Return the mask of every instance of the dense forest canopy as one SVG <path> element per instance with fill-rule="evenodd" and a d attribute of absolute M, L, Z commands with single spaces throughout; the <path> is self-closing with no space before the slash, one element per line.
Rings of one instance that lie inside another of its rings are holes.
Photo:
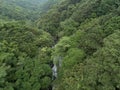
<path fill-rule="evenodd" d="M 0 17 L 6 19 L 6 18 L 10 19 L 21 20 L 31 20 L 33 21 L 40 17 L 40 15 L 41 13 L 46 11 L 50 8 L 53 3 L 55 3 L 55 1 L 51 0 L 52 1 L 44 0 L 1 0 L 0 3 Z"/>
<path fill-rule="evenodd" d="M 56 0 L 0 0 L 0 90 L 120 90 L 120 0 L 60 0 L 62 1 Z"/>

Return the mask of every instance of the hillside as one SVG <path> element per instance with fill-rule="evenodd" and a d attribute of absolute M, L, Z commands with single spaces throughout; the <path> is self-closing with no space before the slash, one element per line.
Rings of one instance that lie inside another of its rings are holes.
<path fill-rule="evenodd" d="M 120 90 L 120 0 L 60 0 L 62 1 L 54 0 L 49 0 L 45 2 L 38 0 L 35 2 L 32 0 L 31 1 L 25 0 L 3 0 L 4 4 L 0 4 L 0 11 L 2 19 L 0 25 L 0 86 L 0 90 Z M 30 25 L 25 22 L 29 20 L 33 20 Z M 19 9 L 24 11 L 19 12 Z M 11 10 L 10 13 L 7 11 Z M 34 27 L 31 26 L 34 24 Z M 42 14 L 39 12 L 43 12 Z M 20 13 L 18 15 L 16 13 Z M 24 12 L 25 14 L 21 13 Z"/>
<path fill-rule="evenodd" d="M 50 33 L 54 38 L 57 42 L 54 48 L 53 52 L 52 57 L 54 61 L 54 65 L 57 66 L 58 72 L 57 70 L 58 75 L 57 79 L 54 82 L 54 86 L 55 90 L 120 90 L 120 76 L 119 78 L 120 72 L 120 39 L 120 12 L 119 14 L 120 8 L 120 1 L 118 0 L 66 0 L 60 3 L 59 6 L 57 6 L 53 8 L 47 13 L 41 17 L 37 23 L 38 27 L 43 29 Z"/>
<path fill-rule="evenodd" d="M 0 3 L 0 17 L 4 19 L 9 19 L 22 20 L 26 20 L 24 19 L 29 20 L 35 20 L 40 17 L 40 15 L 42 12 L 42 5 L 48 1 L 46 0 L 35 0 L 37 1 L 31 0 L 1 0 Z"/>

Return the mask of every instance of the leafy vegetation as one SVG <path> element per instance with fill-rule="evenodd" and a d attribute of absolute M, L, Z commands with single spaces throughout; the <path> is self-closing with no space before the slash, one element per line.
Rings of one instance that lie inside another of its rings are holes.
<path fill-rule="evenodd" d="M 13 90 L 15 89 L 20 90 L 24 90 L 24 89 L 28 90 L 32 89 L 30 90 L 36 89 L 34 90 L 44 89 L 49 87 L 51 83 L 51 79 L 52 75 L 51 68 L 50 66 L 51 60 L 49 60 L 50 57 L 49 53 L 51 52 L 50 48 L 53 43 L 52 37 L 47 33 L 42 30 L 39 31 L 39 30 L 32 28 L 27 27 L 24 25 L 20 23 L 16 22 L 12 23 L 6 23 L 1 26 L 0 27 L 0 57 L 1 73 L 1 77 L 0 75 L 2 82 L 1 80 L 0 88 L 4 90 Z M 48 57 L 43 57 L 46 55 Z M 47 38 L 44 38 L 45 36 Z M 44 48 L 45 50 L 45 51 L 43 50 Z M 47 42 L 50 41 L 52 42 Z M 44 37 L 43 36 L 44 34 Z M 2 69 L 3 68 L 5 69 Z"/>
<path fill-rule="evenodd" d="M 54 0 L 38 0 L 34 1 L 22 0 L 5 0 L 0 2 L 0 63 L 0 90 L 53 90 L 71 90 L 120 90 L 120 0 L 60 0 L 62 1 Z M 53 75 L 52 77 L 52 70 L 53 66 L 57 66 L 57 76 L 55 80 Z"/>
<path fill-rule="evenodd" d="M 48 1 L 46 0 L 35 0 L 37 1 L 31 0 L 3 0 L 1 1 L 0 2 L 0 17 L 3 18 L 8 19 L 23 20 L 31 20 L 33 21 L 40 17 L 40 15 L 42 12 L 42 5 Z"/>

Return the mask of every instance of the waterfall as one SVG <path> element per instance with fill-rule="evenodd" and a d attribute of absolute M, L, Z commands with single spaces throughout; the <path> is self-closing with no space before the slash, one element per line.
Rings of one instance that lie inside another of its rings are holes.
<path fill-rule="evenodd" d="M 57 78 L 57 65 L 55 63 L 52 69 L 53 75 L 52 80 L 53 80 Z"/>
<path fill-rule="evenodd" d="M 53 59 L 54 64 L 52 68 L 52 74 L 53 72 L 52 79 L 53 80 L 55 80 L 57 78 L 58 74 L 58 70 L 62 65 L 62 57 L 61 56 L 58 56 L 54 57 L 54 61 Z M 55 85 L 53 85 L 52 88 L 52 90 L 55 90 Z"/>
<path fill-rule="evenodd" d="M 57 65 L 55 63 L 52 69 L 53 75 L 52 76 L 52 80 L 55 80 L 57 77 L 57 73 L 58 75 L 57 70 Z M 53 84 L 52 89 L 53 90 L 55 90 L 55 86 Z"/>
<path fill-rule="evenodd" d="M 55 57 L 53 61 L 54 63 L 54 65 L 52 69 L 53 75 L 53 79 L 57 78 L 58 70 L 62 65 L 62 57 L 60 56 L 56 56 L 58 57 Z"/>

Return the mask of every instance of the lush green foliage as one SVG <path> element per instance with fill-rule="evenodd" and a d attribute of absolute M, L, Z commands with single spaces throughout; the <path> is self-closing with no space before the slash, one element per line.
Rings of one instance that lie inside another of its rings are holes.
<path fill-rule="evenodd" d="M 1 0 L 0 3 L 0 18 L 8 19 L 23 20 L 31 20 L 33 21 L 40 17 L 41 12 L 42 14 L 43 9 L 42 6 L 44 2 L 45 4 L 47 0 L 34 0 L 36 1 L 32 0 Z"/>
<path fill-rule="evenodd" d="M 0 2 L 0 11 L 1 15 L 0 24 L 0 89 L 3 90 L 52 90 L 51 87 L 53 85 L 54 90 L 120 90 L 120 0 L 60 0 L 62 1 L 54 0 L 49 0 L 45 2 L 42 6 L 43 10 L 40 9 L 41 5 L 39 0 L 35 2 L 32 0 L 31 1 L 25 0 L 5 0 Z M 53 81 L 52 72 L 52 68 L 54 63 L 57 67 L 57 78 Z M 33 24 L 32 22 L 28 22 L 28 20 L 36 20 L 35 25 L 34 26 L 38 28 L 30 28 Z M 39 10 L 45 14 L 40 14 Z M 22 21 L 15 21 L 13 20 L 24 20 Z M 12 4 L 8 4 L 8 2 L 12 2 Z M 41 15 L 39 19 L 37 18 Z M 47 9 L 52 8 L 49 10 Z"/>
<path fill-rule="evenodd" d="M 20 23 L 16 22 L 12 23 L 6 23 L 0 26 L 0 66 L 1 64 L 0 71 L 0 89 L 5 90 L 33 90 L 46 89 L 51 86 L 51 80 L 52 74 L 50 64 L 51 63 L 50 56 L 51 49 L 49 48 L 52 46 L 53 42 L 52 37 L 46 32 L 32 28 L 27 27 L 24 25 Z"/>
<path fill-rule="evenodd" d="M 120 28 L 120 19 L 119 15 L 120 1 L 118 0 L 65 0 L 59 4 L 60 5 L 53 8 L 41 18 L 40 19 L 37 24 L 38 24 L 39 28 L 42 28 L 47 31 L 53 35 L 55 39 L 59 40 L 55 46 L 53 53 L 53 59 L 55 56 L 55 62 L 58 66 L 59 69 L 58 72 L 58 77 L 55 81 L 55 90 L 119 90 L 120 88 L 120 71 L 120 56 L 120 47 L 120 36 L 119 38 L 120 34 L 119 32 Z M 59 57 L 60 59 L 61 57 L 62 61 L 63 62 L 60 62 Z M 59 67 L 59 62 L 62 65 L 60 66 Z"/>

